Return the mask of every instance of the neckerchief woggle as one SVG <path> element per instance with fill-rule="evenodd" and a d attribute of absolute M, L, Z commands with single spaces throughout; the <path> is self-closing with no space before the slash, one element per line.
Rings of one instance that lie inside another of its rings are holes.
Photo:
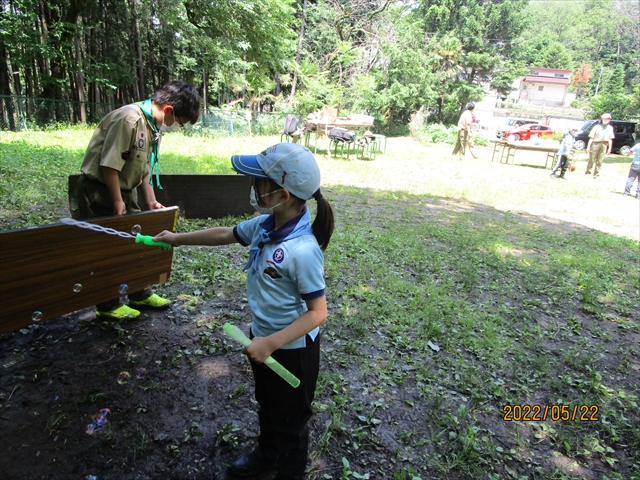
<path fill-rule="evenodd" d="M 304 213 L 290 220 L 282 227 L 275 231 L 271 231 L 275 224 L 275 217 L 273 214 L 269 215 L 265 221 L 260 224 L 259 240 L 257 244 L 251 248 L 249 259 L 243 270 L 244 271 L 251 269 L 251 273 L 256 273 L 264 245 L 268 243 L 277 242 L 282 243 L 299 237 L 305 235 L 314 234 L 310 225 L 311 217 L 309 210 L 305 205 Z"/>
<path fill-rule="evenodd" d="M 159 139 L 161 135 L 156 125 L 155 120 L 152 114 L 152 99 L 148 99 L 142 102 L 133 103 L 140 108 L 151 127 L 154 134 L 154 138 L 152 141 L 150 176 L 149 184 L 153 187 L 153 175 L 155 170 L 156 184 L 159 189 L 163 189 L 160 183 L 159 174 Z"/>

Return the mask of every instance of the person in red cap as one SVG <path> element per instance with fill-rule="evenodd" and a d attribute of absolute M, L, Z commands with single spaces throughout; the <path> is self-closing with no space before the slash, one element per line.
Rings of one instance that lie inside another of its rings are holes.
<path fill-rule="evenodd" d="M 217 227 L 195 232 L 177 234 L 165 230 L 153 239 L 175 245 L 222 245 L 236 243 L 250 247 L 249 259 L 244 269 L 247 273 L 247 296 L 252 315 L 250 334 L 253 342 L 243 350 L 251 362 L 255 383 L 255 396 L 259 406 L 260 433 L 257 446 L 250 452 L 236 459 L 228 468 L 235 476 L 252 477 L 261 472 L 277 468 L 277 479 L 303 479 L 306 467 L 309 437 L 308 422 L 312 414 L 312 405 L 319 369 L 319 328 L 327 316 L 323 252 L 328 245 L 334 228 L 333 210 L 320 191 L 320 171 L 313 155 L 308 148 L 292 143 L 279 143 L 256 155 L 237 155 L 232 157 L 232 167 L 238 172 L 254 178 L 249 201 L 261 215 L 232 227 Z M 300 387 L 294 388 L 263 363 L 270 355 L 300 380 Z M 314 198 L 317 203 L 317 213 L 313 225 L 306 201 Z"/>
<path fill-rule="evenodd" d="M 612 141 L 615 136 L 612 126 L 610 124 L 611 114 L 605 112 L 601 117 L 601 122 L 593 127 L 589 134 L 589 139 L 586 151 L 589 155 L 589 160 L 585 174 L 590 175 L 595 162 L 595 167 L 593 171 L 593 179 L 597 178 L 599 174 L 603 159 L 605 155 L 611 153 L 612 145 Z"/>

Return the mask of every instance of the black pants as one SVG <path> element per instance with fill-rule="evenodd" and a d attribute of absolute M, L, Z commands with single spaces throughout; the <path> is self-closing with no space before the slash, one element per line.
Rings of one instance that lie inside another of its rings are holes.
<path fill-rule="evenodd" d="M 625 187 L 625 193 L 631 195 L 631 189 L 636 178 L 638 178 L 638 183 L 636 191 L 636 197 L 640 196 L 640 165 L 632 163 L 629 172 L 627 181 Z"/>
<path fill-rule="evenodd" d="M 76 196 L 74 200 L 77 208 L 77 215 L 81 220 L 113 215 L 113 201 L 106 185 L 97 180 L 92 180 L 83 174 L 78 180 L 76 190 Z M 141 210 L 137 202 L 137 193 L 135 189 L 133 190 L 121 190 L 122 197 L 127 209 L 127 213 L 139 213 Z M 120 298 L 116 297 L 112 299 L 101 303 L 96 306 L 97 310 L 104 311 L 112 311 L 120 306 Z M 141 301 L 150 297 L 153 293 L 153 289 L 147 288 L 141 291 L 129 293 L 128 298 L 135 301 Z"/>
<path fill-rule="evenodd" d="M 564 177 L 568 167 L 568 156 L 566 155 L 561 155 L 559 160 L 558 163 L 554 169 L 553 173 L 559 169 L 561 169 L 561 174 L 559 176 Z"/>
<path fill-rule="evenodd" d="M 257 364 L 251 361 L 255 383 L 255 397 L 260 406 L 258 413 L 260 426 L 259 447 L 263 454 L 278 458 L 277 480 L 303 479 L 307 460 L 309 437 L 308 422 L 312 415 L 312 406 L 319 370 L 320 334 L 313 342 L 307 334 L 305 348 L 286 350 L 281 349 L 273 352 L 272 356 L 300 380 L 300 385 L 296 388 L 292 387 L 264 364 Z"/>

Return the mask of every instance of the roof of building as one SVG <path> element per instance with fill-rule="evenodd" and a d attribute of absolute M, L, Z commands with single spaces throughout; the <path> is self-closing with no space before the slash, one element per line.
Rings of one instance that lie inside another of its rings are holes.
<path fill-rule="evenodd" d="M 572 71 L 573 70 L 561 69 L 551 68 L 539 67 L 529 66 L 525 68 L 527 68 L 531 70 L 540 71 L 562 73 L 571 73 Z"/>
<path fill-rule="evenodd" d="M 526 75 L 523 80 L 523 82 L 535 83 L 548 84 L 557 84 L 570 85 L 570 78 L 561 78 L 549 77 L 533 75 Z"/>

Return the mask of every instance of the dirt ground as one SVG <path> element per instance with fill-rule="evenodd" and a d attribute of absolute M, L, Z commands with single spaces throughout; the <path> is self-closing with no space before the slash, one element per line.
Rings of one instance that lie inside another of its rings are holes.
<path fill-rule="evenodd" d="M 179 295 L 183 285 L 173 285 L 168 293 L 176 301 L 167 311 L 145 311 L 140 319 L 120 325 L 95 318 L 94 309 L 86 309 L 0 337 L 0 470 L 2 479 L 226 479 L 226 464 L 253 446 L 258 433 L 251 373 L 238 345 L 224 336 L 216 326 L 228 321 L 245 326 L 251 321 L 242 284 L 224 298 L 212 298 L 196 303 Z M 639 239 L 640 202 L 618 193 L 625 180 L 605 170 L 596 186 L 606 192 L 606 202 L 589 194 L 595 183 L 580 172 L 571 174 L 566 184 L 586 192 L 568 201 L 533 197 L 538 183 L 549 181 L 548 171 L 490 163 L 491 150 L 485 147 L 477 164 L 467 160 L 425 170 L 407 155 L 406 161 L 386 161 L 383 155 L 364 173 L 350 171 L 342 160 L 321 160 L 325 183 L 385 189 L 421 190 L 420 182 L 436 176 L 452 176 L 458 185 L 473 183 L 479 190 L 496 189 L 495 206 L 498 210 L 545 216 L 550 226 L 556 221 L 571 221 L 577 225 Z M 365 465 L 381 474 L 370 478 L 392 478 L 395 467 L 390 464 L 392 453 L 402 448 L 398 440 L 401 430 L 420 420 L 427 406 L 412 409 L 406 408 L 405 392 L 388 393 L 399 398 L 396 407 L 380 412 L 380 424 L 374 427 L 375 442 L 352 466 Z M 312 449 L 310 478 L 342 478 L 345 446 L 323 453 L 317 449 L 324 423 L 328 421 L 327 398 L 316 399 L 317 413 L 311 423 Z M 464 208 L 473 195 L 460 200 L 424 199 L 435 208 Z M 515 181 L 522 192 L 522 203 L 504 200 L 498 190 L 512 187 Z M 367 380 L 342 365 L 353 389 L 364 388 Z M 335 345 L 329 336 L 322 347 L 330 351 Z M 390 149 L 404 147 L 390 138 Z M 585 472 L 585 478 L 598 478 L 599 473 Z M 336 368 L 323 359 L 322 369 Z M 241 266 L 244 260 L 239 257 L 231 260 Z M 330 305 L 330 315 L 339 307 Z M 195 315 L 202 321 L 191 321 Z"/>

